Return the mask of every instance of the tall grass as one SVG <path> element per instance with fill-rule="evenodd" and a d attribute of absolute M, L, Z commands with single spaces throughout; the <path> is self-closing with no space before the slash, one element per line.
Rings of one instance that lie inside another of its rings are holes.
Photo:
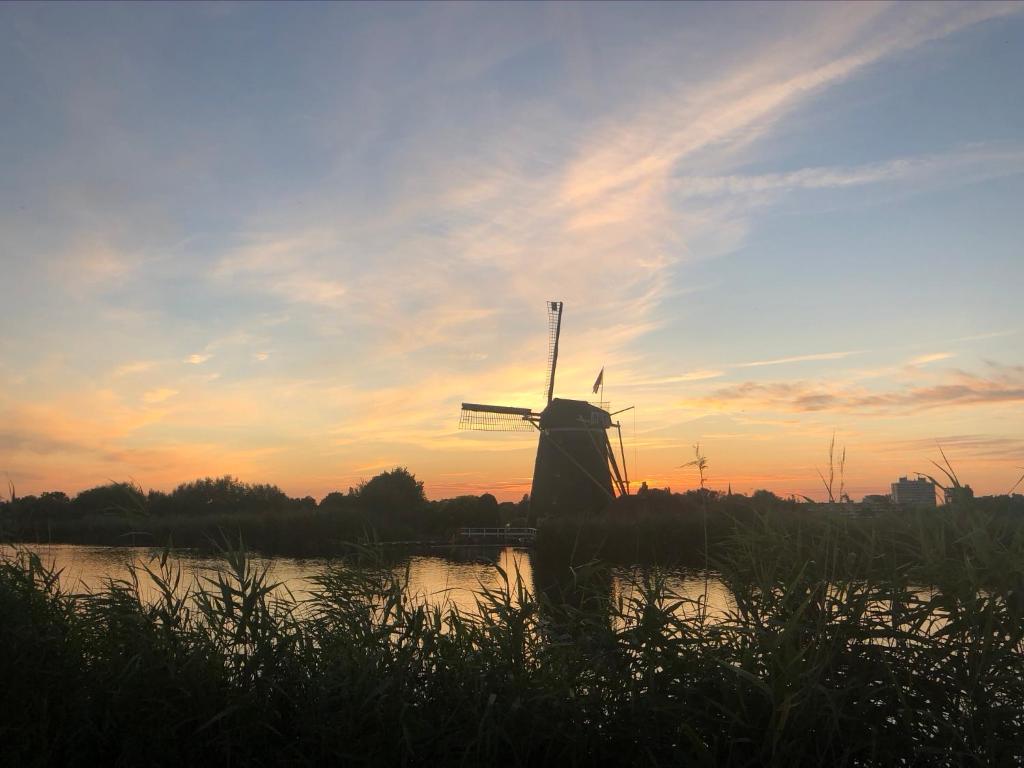
<path fill-rule="evenodd" d="M 370 559 L 324 570 L 308 598 L 283 594 L 239 547 L 225 552 L 222 573 L 185 585 L 171 558 L 160 558 L 93 594 L 70 594 L 36 556 L 21 554 L 0 564 L 0 765 L 437 765 L 1019 765 L 1024 759 L 1024 537 L 1019 526 L 975 516 L 908 517 L 903 527 L 878 532 L 836 521 L 793 528 L 767 518 L 736 529 L 713 563 L 736 603 L 724 618 L 710 619 L 697 599 L 674 594 L 664 574 L 650 569 L 629 592 L 612 595 L 599 563 L 571 569 L 565 589 L 531 590 L 506 576 L 498 589 L 481 589 L 475 611 L 425 604 L 409 594 L 403 575 Z M 144 602 L 143 582 L 155 584 L 160 599 Z"/>

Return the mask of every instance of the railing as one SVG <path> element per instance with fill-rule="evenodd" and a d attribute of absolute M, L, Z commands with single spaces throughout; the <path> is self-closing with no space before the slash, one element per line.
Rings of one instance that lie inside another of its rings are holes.
<path fill-rule="evenodd" d="M 459 529 L 458 534 L 459 538 L 493 540 L 509 540 L 534 542 L 537 535 L 537 529 L 532 527 L 464 527 Z"/>

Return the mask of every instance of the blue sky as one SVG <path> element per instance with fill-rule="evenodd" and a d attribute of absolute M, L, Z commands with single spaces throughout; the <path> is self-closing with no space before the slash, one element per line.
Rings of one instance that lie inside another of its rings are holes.
<path fill-rule="evenodd" d="M 898 475 L 925 469 L 940 443 L 979 491 L 1005 492 L 1024 466 L 1024 365 L 1020 295 L 1024 225 L 1024 4 L 1012 4 L 41 4 L 0 6 L 0 264 L 6 288 L 0 316 L 0 466 L 24 492 L 55 487 L 73 490 L 115 478 L 163 488 L 199 475 L 230 473 L 318 496 L 396 464 L 409 465 L 434 497 L 492 489 L 511 499 L 528 487 L 534 446 L 529 436 L 459 433 L 460 400 L 537 405 L 544 384 L 544 300 L 567 303 L 558 393 L 582 398 L 603 364 L 612 406 L 637 405 L 625 428 L 636 457 L 634 476 L 682 488 L 694 481 L 679 468 L 700 441 L 711 462 L 712 484 L 814 495 L 831 435 L 848 448 L 847 481 L 853 495 L 881 490 Z"/>

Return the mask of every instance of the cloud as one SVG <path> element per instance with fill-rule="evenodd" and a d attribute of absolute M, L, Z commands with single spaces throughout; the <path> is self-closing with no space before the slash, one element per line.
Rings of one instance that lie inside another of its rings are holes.
<path fill-rule="evenodd" d="M 978 334 L 955 338 L 953 341 L 966 341 L 985 340 L 995 338 L 1000 338 L 1015 335 L 1019 333 L 1019 331 L 1014 329 L 1006 330 Z"/>
<path fill-rule="evenodd" d="M 784 173 L 698 177 L 681 175 L 672 181 L 672 193 L 676 199 L 763 194 L 770 192 L 831 189 L 897 182 L 913 182 L 919 186 L 930 181 L 941 185 L 970 183 L 982 179 L 1024 173 L 1024 149 L 1003 150 L 971 147 L 942 154 L 908 157 L 850 167 L 812 167 Z"/>
<path fill-rule="evenodd" d="M 848 351 L 821 353 L 803 355 L 735 364 L 734 367 L 741 368 L 770 366 L 802 362 L 842 359 L 854 355 L 863 354 L 863 350 L 859 351 Z"/>
<path fill-rule="evenodd" d="M 330 228 L 314 228 L 299 232 L 251 234 L 243 237 L 244 242 L 219 259 L 208 273 L 210 279 L 231 288 L 272 295 L 288 304 L 335 307 L 348 292 L 348 287 L 337 274 L 345 259 L 344 241 L 338 232 Z"/>
<path fill-rule="evenodd" d="M 676 376 L 672 376 L 661 379 L 654 380 L 650 383 L 657 384 L 662 384 L 705 380 L 720 377 L 726 374 L 724 371 L 716 370 L 695 370 Z"/>
<path fill-rule="evenodd" d="M 34 454 L 73 453 L 79 453 L 89 451 L 88 447 L 76 441 L 60 439 L 28 430 L 14 429 L 0 430 L 0 444 L 4 445 L 6 451 L 15 452 L 23 451 Z"/>
<path fill-rule="evenodd" d="M 151 404 L 161 403 L 179 394 L 178 390 L 170 388 L 163 387 L 145 392 L 142 398 L 144 402 Z"/>
<path fill-rule="evenodd" d="M 702 381 L 721 377 L 725 375 L 725 371 L 719 370 L 701 369 L 677 375 L 645 379 L 628 379 L 616 383 L 628 387 L 656 387 L 696 381 Z"/>
<path fill-rule="evenodd" d="M 940 352 L 917 356 L 908 361 L 907 365 L 914 366 L 919 366 L 926 365 L 930 363 L 948 359 L 954 356 L 954 353 L 946 352 Z"/>
<path fill-rule="evenodd" d="M 269 221 L 261 215 L 207 271 L 208 280 L 223 291 L 270 296 L 295 308 L 316 333 L 351 339 L 356 358 L 400 357 L 435 348 L 447 364 L 470 366 L 479 353 L 498 359 L 489 345 L 498 336 L 507 355 L 528 355 L 534 343 L 531 326 L 510 319 L 546 298 L 564 298 L 576 324 L 567 350 L 594 350 L 609 361 L 659 324 L 658 309 L 672 290 L 671 272 L 693 252 L 709 255 L 734 249 L 745 237 L 747 222 L 732 211 L 678 206 L 673 197 L 680 172 L 727 166 L 733 148 L 771 131 L 775 120 L 809 96 L 890 55 L 1012 9 L 951 7 L 900 11 L 873 6 L 823 10 L 801 19 L 807 43 L 796 56 L 790 46 L 757 45 L 746 63 L 716 62 L 699 77 L 668 81 L 663 88 L 640 90 L 629 106 L 583 125 L 568 122 L 558 110 L 525 113 L 458 153 L 431 153 L 431 159 L 418 159 L 407 181 L 378 209 L 347 213 L 334 203 L 301 207 Z M 756 184 L 863 184 L 944 162 L 938 158 L 920 158 L 861 168 L 805 169 L 788 178 L 763 178 Z"/>
<path fill-rule="evenodd" d="M 346 308 L 345 317 L 322 312 L 315 323 L 331 334 L 355 336 L 381 354 L 401 354 L 441 344 L 462 357 L 480 347 L 467 337 L 492 328 L 497 316 L 544 298 L 563 298 L 590 328 L 601 346 L 584 343 L 609 355 L 659 325 L 654 314 L 673 286 L 667 275 L 695 249 L 705 255 L 734 249 L 745 236 L 746 222 L 727 210 L 679 208 L 673 199 L 674 178 L 692 160 L 694 169 L 726 165 L 733 149 L 771 131 L 774 121 L 804 99 L 882 59 L 981 20 L 1013 11 L 1011 7 L 912 8 L 895 13 L 885 6 L 831 9 L 806 17 L 802 37 L 809 41 L 796 56 L 791 46 L 768 46 L 752 51 L 749 64 L 716 63 L 701 78 L 681 78 L 630 102 L 629 107 L 581 127 L 557 111 L 524 114 L 465 151 L 419 162 L 406 185 L 379 211 L 339 217 L 336 206 L 296 211 L 273 228 L 247 233 L 208 273 L 210 279 L 227 290 L 258 293 L 312 309 Z M 788 179 L 760 180 L 760 184 L 866 183 L 928 163 L 924 159 L 868 169 L 810 169 Z M 517 327 L 508 341 L 522 344 L 527 336 Z M 608 331 L 613 317 L 619 327 L 614 339 Z M 488 309 L 496 318 L 473 316 Z"/>
<path fill-rule="evenodd" d="M 956 450 L 972 457 L 1003 461 L 1019 462 L 1024 459 L 1024 438 L 985 434 L 953 434 L 924 439 L 891 440 L 873 444 L 872 448 L 889 452 L 900 452 L 904 453 L 919 451 L 937 454 L 940 446 L 949 454 Z"/>
<path fill-rule="evenodd" d="M 127 363 L 117 366 L 111 374 L 115 377 L 120 377 L 132 375 L 149 371 L 156 367 L 158 362 L 149 360 L 151 361 L 139 361 Z"/>
<path fill-rule="evenodd" d="M 262 362 L 268 360 L 271 355 L 267 352 L 257 352 L 253 354 L 254 360 Z"/>
<path fill-rule="evenodd" d="M 903 413 L 943 407 L 961 407 L 1024 402 L 1024 366 L 999 366 L 990 377 L 955 371 L 942 381 L 922 386 L 909 385 L 886 391 L 879 391 L 832 381 L 756 382 L 743 382 L 716 390 L 707 397 L 691 401 L 697 404 L 719 409 L 743 408 L 790 411 L 807 413 L 821 411 L 872 413 Z"/>
<path fill-rule="evenodd" d="M 138 256 L 127 253 L 112 245 L 106 236 L 92 233 L 77 235 L 67 247 L 66 252 L 60 255 L 49 264 L 54 278 L 74 291 L 85 289 L 102 289 L 120 284 L 135 272 L 141 260 Z M 74 279 L 68 280 L 69 275 Z"/>
<path fill-rule="evenodd" d="M 581 206 L 604 200 L 622 204 L 628 197 L 647 199 L 650 191 L 684 158 L 717 143 L 732 140 L 749 142 L 754 134 L 763 133 L 780 114 L 808 95 L 846 78 L 891 55 L 947 35 L 978 22 L 1021 11 L 1011 4 L 985 5 L 980 4 L 902 13 L 887 19 L 884 30 L 868 28 L 869 37 L 856 41 L 863 25 L 851 24 L 849 18 L 829 18 L 823 37 L 832 50 L 840 50 L 858 41 L 853 53 L 831 57 L 807 65 L 805 56 L 794 55 L 793 49 L 779 50 L 775 59 L 761 55 L 749 69 L 739 71 L 696 92 L 684 91 L 655 110 L 644 111 L 630 124 L 617 126 L 599 138 L 596 147 L 569 172 L 561 195 L 566 204 Z M 871 20 L 880 10 L 868 7 L 864 20 Z M 789 61 L 804 65 L 802 70 L 793 71 L 786 65 Z M 815 40 L 814 34 L 807 34 L 807 40 Z"/>
<path fill-rule="evenodd" d="M 204 353 L 194 353 L 185 358 L 184 362 L 194 365 L 200 365 L 212 358 L 212 354 Z"/>

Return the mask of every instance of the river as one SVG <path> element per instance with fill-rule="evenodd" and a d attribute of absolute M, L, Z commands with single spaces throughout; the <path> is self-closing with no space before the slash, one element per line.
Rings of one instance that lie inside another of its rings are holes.
<path fill-rule="evenodd" d="M 451 606 L 472 612 L 482 588 L 503 588 L 499 567 L 506 573 L 512 585 L 519 578 L 531 593 L 536 589 L 533 559 L 530 550 L 508 547 L 475 547 L 449 550 L 443 554 L 403 554 L 388 561 L 395 570 L 407 574 L 407 588 L 411 597 L 432 605 Z M 130 563 L 140 566 L 152 563 L 162 550 L 143 547 L 112 547 L 66 544 L 20 545 L 37 554 L 44 564 L 60 571 L 61 586 L 75 592 L 100 590 L 111 579 L 122 579 L 128 576 Z M 300 559 L 283 557 L 265 558 L 253 555 L 252 563 L 260 568 L 266 567 L 271 581 L 281 584 L 280 593 L 288 590 L 299 600 L 315 587 L 315 577 L 326 568 L 341 565 L 342 561 L 323 558 Z M 707 592 L 708 616 L 721 616 L 732 607 L 731 597 L 722 582 L 695 572 L 677 571 L 668 575 L 668 586 L 676 595 L 697 600 Z M 224 561 L 211 555 L 177 550 L 173 556 L 181 567 L 183 589 L 202 576 L 210 577 L 225 566 Z M 627 599 L 635 593 L 637 581 L 646 574 L 642 569 L 615 568 L 611 571 L 611 599 Z M 156 589 L 144 575 L 140 580 L 140 592 L 145 600 L 156 599 Z M 0 553 L 9 556 L 16 550 L 5 544 Z"/>

